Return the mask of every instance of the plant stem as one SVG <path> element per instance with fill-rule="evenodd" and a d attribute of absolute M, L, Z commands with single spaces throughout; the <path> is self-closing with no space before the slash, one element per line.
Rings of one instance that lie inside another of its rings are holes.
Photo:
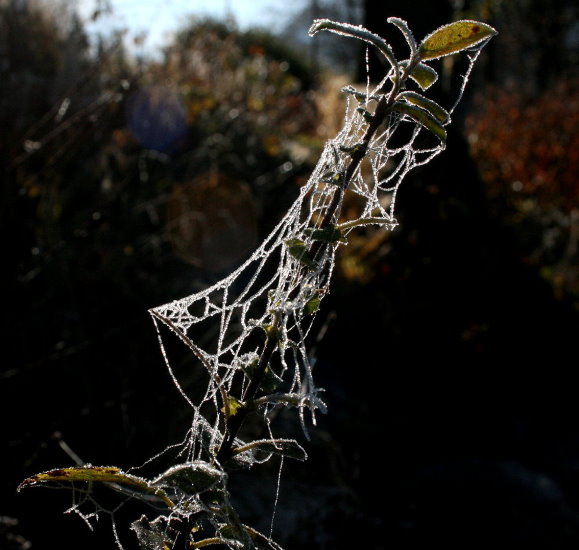
<path fill-rule="evenodd" d="M 338 215 L 344 194 L 367 152 L 369 144 L 372 138 L 381 124 L 383 123 L 390 112 L 390 108 L 393 101 L 389 99 L 395 95 L 391 94 L 388 99 L 384 96 L 379 100 L 374 114 L 367 128 L 361 143 L 352 153 L 350 162 L 344 176 L 344 183 L 337 193 L 335 193 L 326 213 L 320 224 L 319 229 L 324 229 L 328 227 Z M 326 243 L 322 241 L 315 241 L 309 251 L 309 257 L 314 259 Z"/>
<path fill-rule="evenodd" d="M 275 350 L 278 344 L 278 333 L 281 322 L 281 312 L 275 312 L 272 325 L 268 327 L 265 344 L 259 360 L 245 394 L 245 400 L 253 400 L 256 396 L 260 388 L 268 366 Z M 232 449 L 235 439 L 246 417 L 251 410 L 242 407 L 235 415 L 229 417 L 226 423 L 226 427 L 227 431 L 216 458 L 222 465 L 233 456 Z"/>
<path fill-rule="evenodd" d="M 223 542 L 222 540 L 217 537 L 213 537 L 211 538 L 203 539 L 203 540 L 196 542 L 192 542 L 191 544 L 191 548 L 200 548 L 211 545 L 222 544 Z"/>
<path fill-rule="evenodd" d="M 339 214 L 344 194 L 360 165 L 367 153 L 370 141 L 391 112 L 391 107 L 402 85 L 410 71 L 412 64 L 409 64 L 400 79 L 396 80 L 390 93 L 379 100 L 372 118 L 366 130 L 361 143 L 353 152 L 348 166 L 344 175 L 343 184 L 334 195 L 319 228 L 324 229 L 328 227 Z M 254 400 L 258 393 L 266 371 L 278 343 L 278 333 L 281 323 L 281 313 L 275 312 L 272 324 L 269 328 L 260 358 L 244 397 L 246 401 Z M 250 407 L 239 410 L 235 415 L 226 419 L 226 433 L 216 457 L 223 466 L 233 455 L 233 444 L 247 416 L 251 411 Z M 324 246 L 328 244 L 322 241 L 315 241 L 308 252 L 309 257 L 313 259 L 318 255 Z"/>

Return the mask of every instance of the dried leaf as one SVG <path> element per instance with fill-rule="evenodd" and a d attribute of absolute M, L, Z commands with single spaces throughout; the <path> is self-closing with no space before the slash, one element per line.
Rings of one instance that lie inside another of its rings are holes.
<path fill-rule="evenodd" d="M 119 468 L 113 467 L 102 467 L 86 466 L 84 467 L 76 467 L 56 469 L 37 474 L 25 480 L 19 485 L 18 490 L 31 486 L 46 482 L 56 481 L 67 482 L 102 482 L 115 483 L 147 491 L 151 489 L 146 480 L 122 472 Z"/>

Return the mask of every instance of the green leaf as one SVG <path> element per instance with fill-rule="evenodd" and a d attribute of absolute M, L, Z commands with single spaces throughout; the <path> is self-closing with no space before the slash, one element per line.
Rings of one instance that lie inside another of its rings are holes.
<path fill-rule="evenodd" d="M 317 229 L 309 228 L 304 231 L 305 235 L 310 238 L 317 241 L 321 241 L 330 243 L 337 242 L 347 242 L 343 235 L 340 229 L 333 224 L 329 224 L 328 226 L 322 229 Z"/>
<path fill-rule="evenodd" d="M 320 182 L 323 183 L 328 183 L 340 186 L 344 183 L 344 172 L 335 172 L 329 171 L 321 175 Z"/>
<path fill-rule="evenodd" d="M 366 109 L 362 107 L 359 107 L 355 110 L 359 113 L 360 113 L 366 122 L 370 122 L 374 117 L 374 116 L 371 112 Z"/>
<path fill-rule="evenodd" d="M 318 267 L 316 263 L 308 256 L 307 249 L 305 243 L 299 239 L 289 239 L 284 242 L 288 249 L 289 254 L 307 267 L 312 270 L 316 270 Z"/>
<path fill-rule="evenodd" d="M 268 365 L 264 372 L 263 378 L 259 387 L 260 391 L 267 394 L 275 391 L 283 381 Z"/>
<path fill-rule="evenodd" d="M 358 152 L 366 147 L 367 146 L 363 143 L 357 143 L 352 146 L 348 146 L 340 145 L 339 148 L 340 151 L 347 153 L 351 155 L 358 153 Z M 370 114 L 369 112 L 363 109 L 366 113 Z"/>
<path fill-rule="evenodd" d="M 497 31 L 492 27 L 486 24 L 480 22 L 468 20 L 462 20 L 441 27 L 426 37 L 419 46 L 419 55 L 421 60 L 435 59 L 458 52 L 481 42 L 497 34 Z"/>
<path fill-rule="evenodd" d="M 316 313 L 319 309 L 321 301 L 321 297 L 319 295 L 315 295 L 307 301 L 304 307 L 304 312 L 307 316 L 308 315 Z"/>
<path fill-rule="evenodd" d="M 206 490 L 210 488 L 223 478 L 224 473 L 220 470 L 203 461 L 195 461 L 177 465 L 170 468 L 152 482 L 155 486 L 170 487 L 177 488 L 188 494 L 195 494 Z"/>
<path fill-rule="evenodd" d="M 307 459 L 307 455 L 305 451 L 295 440 L 289 439 L 276 439 L 274 440 L 257 440 L 237 448 L 233 449 L 234 455 L 251 450 L 259 450 L 268 453 L 273 453 L 303 461 Z"/>
<path fill-rule="evenodd" d="M 419 85 L 422 90 L 426 90 L 433 84 L 437 81 L 438 77 L 438 73 L 434 69 L 427 65 L 422 63 L 418 63 L 411 72 L 410 77 Z"/>
<path fill-rule="evenodd" d="M 415 92 L 410 91 L 406 91 L 399 94 L 398 98 L 402 98 L 409 102 L 418 106 L 428 111 L 436 119 L 443 124 L 449 120 L 450 116 L 448 112 L 437 103 Z"/>
<path fill-rule="evenodd" d="M 418 63 L 412 70 L 409 76 L 413 80 L 419 85 L 422 90 L 426 90 L 436 82 L 438 78 L 438 73 L 431 67 L 423 63 Z M 409 61 L 405 60 L 400 63 L 400 70 L 403 71 L 408 65 Z M 391 80 L 394 78 L 391 75 Z"/>
<path fill-rule="evenodd" d="M 430 113 L 419 107 L 402 101 L 396 101 L 393 105 L 393 110 L 394 110 L 411 118 L 418 123 L 426 128 L 434 134 L 445 144 L 446 138 L 446 131 L 440 124 Z"/>
<path fill-rule="evenodd" d="M 265 332 L 268 339 L 280 339 L 281 335 L 280 329 L 276 326 L 271 324 L 267 324 L 263 325 L 259 325 Z M 256 365 L 255 363 L 255 367 L 257 367 L 259 363 L 259 359 L 258 359 Z"/>

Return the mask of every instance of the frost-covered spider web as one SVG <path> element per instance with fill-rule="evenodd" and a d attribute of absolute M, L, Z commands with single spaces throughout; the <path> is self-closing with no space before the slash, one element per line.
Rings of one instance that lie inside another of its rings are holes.
<path fill-rule="evenodd" d="M 280 402 L 297 406 L 306 437 L 307 433 L 304 411 L 309 410 L 315 425 L 315 409 L 326 410 L 312 376 L 312 361 L 306 345 L 320 301 L 328 292 L 338 246 L 346 246 L 348 233 L 357 226 L 378 225 L 391 229 L 396 226 L 395 210 L 398 187 L 411 169 L 428 162 L 445 147 L 427 131 L 407 117 L 393 112 L 371 138 L 364 158 L 345 182 L 344 177 L 352 160 L 352 156 L 367 131 L 374 107 L 384 92 L 385 80 L 372 90 L 368 84 L 362 93 L 352 87 L 344 88 L 347 104 L 343 127 L 337 136 L 327 143 L 312 174 L 288 212 L 249 259 L 227 277 L 205 290 L 150 310 L 156 325 L 163 354 L 175 385 L 194 411 L 186 449 L 187 460 L 208 459 L 222 445 L 226 430 L 222 413 L 223 400 L 232 395 L 242 402 L 246 399 L 252 368 L 259 362 L 267 331 L 273 327 L 277 330 L 279 342 L 268 368 L 273 382 L 270 400 L 265 396 L 258 402 L 265 421 L 269 408 Z M 169 327 L 188 347 L 206 371 L 209 380 L 205 393 L 194 397 L 181 385 L 165 351 L 159 322 Z M 358 218 L 344 221 L 339 218 L 345 193 L 357 194 L 361 203 Z M 457 106 L 478 52 L 468 54 L 469 63 L 457 101 L 450 112 Z M 392 138 L 399 133 L 406 136 L 402 144 Z M 215 334 L 210 341 L 202 335 Z"/>
<path fill-rule="evenodd" d="M 359 91 L 350 86 L 343 89 L 347 99 L 343 126 L 338 135 L 327 143 L 312 174 L 287 213 L 251 257 L 226 278 L 203 291 L 149 310 L 158 332 L 161 349 L 173 381 L 192 410 L 192 421 L 183 440 L 150 459 L 147 464 L 171 451 L 176 453 L 180 461 L 153 480 L 147 480 L 113 467 L 91 467 L 69 452 L 80 467 L 54 470 L 26 479 L 21 486 L 73 484 L 73 503 L 69 511 L 77 513 L 90 525 L 102 512 L 111 518 L 116 541 L 122 550 L 115 524 L 115 514 L 130 500 L 137 499 L 150 505 L 157 513 L 152 522 L 145 515 L 131 524 L 143 549 L 154 550 L 177 546 L 197 547 L 224 542 L 229 548 L 281 548 L 268 537 L 242 524 L 230 503 L 226 484 L 229 467 L 246 467 L 256 462 L 268 460 L 273 453 L 304 460 L 305 452 L 296 441 L 275 437 L 269 414 L 279 404 L 296 407 L 304 433 L 308 437 L 306 411 L 315 425 L 315 410 L 325 411 L 325 405 L 313 380 L 313 359 L 307 349 L 314 332 L 314 319 L 324 297 L 328 293 L 338 247 L 346 246 L 349 233 L 359 227 L 374 225 L 390 230 L 396 226 L 395 208 L 398 189 L 409 171 L 428 162 L 444 149 L 444 131 L 432 134 L 403 111 L 387 108 L 385 117 L 376 113 L 382 106 L 392 106 L 400 83 L 391 83 L 388 75 L 379 85 Z M 166 327 L 185 343 L 205 373 L 206 384 L 187 385 L 173 365 L 166 350 Z M 241 428 L 247 412 L 259 412 L 265 425 L 266 438 L 247 442 Z M 113 508 L 107 507 L 92 493 L 95 480 L 125 496 Z M 354 219 L 342 220 L 342 204 L 347 193 L 358 197 L 359 211 Z M 468 64 L 452 113 L 461 98 L 469 76 L 482 46 L 466 51 Z M 192 533 L 202 529 L 205 521 L 213 527 L 213 536 L 191 543 Z"/>
<path fill-rule="evenodd" d="M 132 474 L 143 467 L 123 471 L 116 467 L 92 467 L 68 450 L 78 467 L 51 470 L 25 479 L 18 488 L 37 485 L 73 487 L 73 503 L 68 512 L 77 512 L 89 525 L 102 514 L 110 516 L 116 540 L 122 550 L 114 517 L 126 503 L 135 499 L 151 506 L 156 514 L 152 521 L 145 515 L 130 525 L 143 549 L 196 548 L 222 543 L 231 548 L 281 549 L 267 536 L 242 523 L 230 500 L 227 484 L 229 471 L 265 461 L 275 454 L 304 460 L 307 454 L 295 440 L 276 437 L 269 413 L 280 405 L 296 407 L 303 431 L 308 438 L 306 412 L 314 425 L 316 410 L 325 411 L 325 405 L 313 380 L 313 361 L 307 345 L 314 335 L 314 320 L 324 296 L 328 294 L 338 248 L 346 245 L 350 231 L 370 225 L 391 230 L 397 225 L 395 211 L 398 189 L 410 170 L 427 163 L 444 149 L 446 134 L 444 128 L 463 94 L 468 78 L 483 45 L 496 31 L 480 22 L 462 21 L 439 28 L 418 46 L 404 21 L 392 17 L 388 20 L 404 33 L 412 57 L 399 63 L 385 40 L 360 27 L 323 20 L 314 21 L 310 34 L 325 30 L 363 40 L 378 47 L 392 68 L 380 84 L 360 90 L 350 86 L 343 89 L 347 99 L 342 130 L 325 145 L 316 167 L 285 216 L 248 260 L 229 276 L 205 290 L 150 310 L 158 333 L 160 346 L 172 379 L 192 411 L 192 421 L 182 441 L 168 447 L 142 465 L 173 452 L 179 459 L 159 476 L 148 480 Z M 404 89 L 412 78 L 425 90 L 436 80 L 437 72 L 422 62 L 460 51 L 465 51 L 468 65 L 456 100 L 449 112 L 424 96 Z M 185 382 L 182 370 L 174 369 L 167 350 L 167 328 L 186 345 L 199 365 L 205 382 L 192 384 Z M 253 439 L 242 429 L 248 413 L 262 419 L 264 439 Z M 93 492 L 95 484 L 124 495 L 108 508 Z M 354 219 L 342 219 L 342 208 L 346 195 L 356 196 L 359 207 Z"/>

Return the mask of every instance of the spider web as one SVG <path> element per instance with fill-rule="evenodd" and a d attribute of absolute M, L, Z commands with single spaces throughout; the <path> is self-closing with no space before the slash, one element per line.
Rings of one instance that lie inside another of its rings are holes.
<path fill-rule="evenodd" d="M 373 88 L 368 81 L 362 93 L 350 86 L 341 90 L 348 96 L 342 129 L 336 137 L 328 141 L 311 176 L 286 214 L 250 258 L 231 274 L 205 290 L 151 309 L 164 359 L 176 386 L 193 411 L 192 423 L 182 452 L 189 461 L 212 458 L 226 436 L 219 401 L 225 395 L 237 395 L 243 401 L 247 392 L 250 368 L 257 363 L 268 327 L 278 327 L 280 335 L 276 353 L 268 365 L 278 393 L 283 390 L 286 403 L 296 406 L 304 433 L 308 438 L 304 412 L 309 409 L 314 426 L 316 408 L 324 413 L 326 408 L 313 379 L 313 358 L 308 354 L 307 343 L 320 302 L 328 292 L 338 247 L 347 245 L 347 234 L 355 228 L 367 225 L 381 226 L 391 231 L 396 225 L 395 211 L 397 192 L 409 170 L 427 163 L 444 149 L 444 144 L 436 139 L 434 147 L 431 134 L 406 116 L 393 112 L 370 140 L 366 154 L 347 183 L 340 180 L 350 164 L 352 151 L 365 135 L 373 108 L 384 92 L 388 77 Z M 180 383 L 166 352 L 159 324 L 165 325 L 185 343 L 207 372 L 208 382 L 205 393 L 193 397 Z M 456 99 L 448 111 L 452 114 L 462 97 L 471 72 L 482 46 L 465 50 L 466 67 Z M 344 192 L 356 194 L 361 204 L 358 217 L 339 224 Z M 329 221 L 337 226 L 344 238 L 315 247 L 315 232 Z M 273 440 L 268 414 L 277 401 L 265 398 L 260 410 Z M 298 242 L 306 258 L 291 250 Z M 394 134 L 406 136 L 405 143 L 393 138 Z M 317 250 L 313 257 L 307 257 L 305 251 Z"/>
<path fill-rule="evenodd" d="M 181 462 L 151 482 L 151 486 L 166 487 L 175 504 L 168 515 L 156 496 L 110 483 L 104 484 L 125 496 L 112 510 L 99 504 L 93 494 L 93 484 L 73 486 L 73 504 L 68 511 L 79 514 L 89 525 L 103 513 L 111 518 L 115 539 L 122 550 L 113 516 L 133 497 L 146 502 L 159 512 L 153 522 L 143 516 L 131 525 L 143 548 L 165 548 L 168 533 L 178 533 L 171 521 L 187 521 L 205 508 L 197 497 L 171 485 L 186 468 L 209 480 L 207 487 L 221 491 L 227 500 L 226 473 L 215 466 L 217 452 L 227 435 L 224 397 L 235 396 L 240 401 L 253 398 L 269 438 L 257 442 L 273 442 L 281 446 L 292 441 L 274 437 L 269 413 L 280 403 L 296 407 L 304 434 L 308 437 L 306 411 L 315 425 L 317 410 L 325 413 L 326 407 L 313 378 L 313 359 L 307 349 L 320 303 L 328 293 L 338 247 L 347 245 L 347 235 L 358 227 L 373 225 L 390 230 L 396 226 L 395 210 L 398 188 L 410 170 L 427 163 L 444 149 L 444 144 L 435 139 L 428 131 L 404 115 L 393 112 L 371 137 L 364 157 L 346 182 L 343 177 L 352 161 L 352 154 L 367 133 L 373 107 L 382 96 L 382 83 L 372 89 L 368 83 L 363 93 L 349 86 L 343 89 L 347 97 L 343 127 L 336 137 L 328 141 L 311 176 L 286 214 L 254 253 L 233 273 L 205 290 L 151 309 L 162 353 L 175 386 L 192 410 L 192 422 L 182 442 L 168 447 L 134 471 L 175 450 Z M 187 346 L 206 374 L 207 384 L 202 389 L 185 387 L 168 356 L 164 327 L 169 329 Z M 252 369 L 258 363 L 271 327 L 276 329 L 277 345 L 268 362 L 268 376 L 261 388 L 266 395 L 256 398 L 248 394 Z M 358 196 L 360 206 L 357 218 L 343 221 L 340 217 L 342 203 L 346 192 Z M 260 453 L 240 452 L 236 459 L 246 466 L 272 457 L 271 450 Z M 243 541 L 226 536 L 224 520 L 216 515 L 215 526 L 221 540 L 231 547 L 243 548 Z M 480 48 L 467 52 L 468 66 L 451 113 L 459 102 Z M 269 548 L 280 549 L 269 534 L 262 542 Z M 328 239 L 327 226 L 340 231 Z M 243 449 L 244 442 L 236 437 L 235 446 Z"/>
<path fill-rule="evenodd" d="M 193 410 L 193 420 L 187 442 L 187 460 L 204 459 L 207 448 L 219 448 L 223 435 L 220 395 L 223 390 L 244 399 L 248 384 L 247 369 L 258 361 L 264 330 L 274 325 L 281 330 L 276 360 L 270 364 L 273 376 L 298 409 L 303 431 L 308 436 L 303 413 L 308 409 L 315 425 L 315 409 L 326 410 L 312 376 L 312 359 L 308 353 L 306 342 L 311 331 L 318 304 L 328 292 L 338 246 L 347 244 L 339 240 L 318 248 L 315 257 L 299 258 L 291 248 L 297 244 L 305 250 L 312 250 L 316 234 L 328 212 L 338 200 L 332 222 L 337 225 L 343 195 L 339 175 L 345 173 L 351 158 L 350 153 L 361 140 L 368 126 L 367 115 L 380 90 L 367 88 L 364 103 L 356 101 L 353 87 L 343 89 L 348 96 L 344 125 L 338 135 L 327 143 L 312 174 L 288 212 L 247 261 L 227 277 L 203 291 L 151 309 L 164 358 L 175 385 Z M 390 229 L 396 227 L 395 209 L 398 187 L 410 170 L 429 161 L 444 148 L 440 143 L 432 147 L 419 147 L 418 142 L 427 132 L 398 114 L 391 114 L 389 120 L 371 139 L 367 154 L 349 182 L 347 191 L 358 196 L 362 205 L 358 218 L 339 225 L 345 238 L 354 227 L 373 224 Z M 165 324 L 186 344 L 208 374 L 209 383 L 204 394 L 195 398 L 181 385 L 165 350 L 159 324 Z M 402 125 L 408 126 L 408 140 L 402 145 L 394 147 L 390 144 L 392 135 Z M 207 334 L 217 335 L 211 341 L 200 344 Z M 265 419 L 269 408 L 267 404 L 261 409 Z"/>

